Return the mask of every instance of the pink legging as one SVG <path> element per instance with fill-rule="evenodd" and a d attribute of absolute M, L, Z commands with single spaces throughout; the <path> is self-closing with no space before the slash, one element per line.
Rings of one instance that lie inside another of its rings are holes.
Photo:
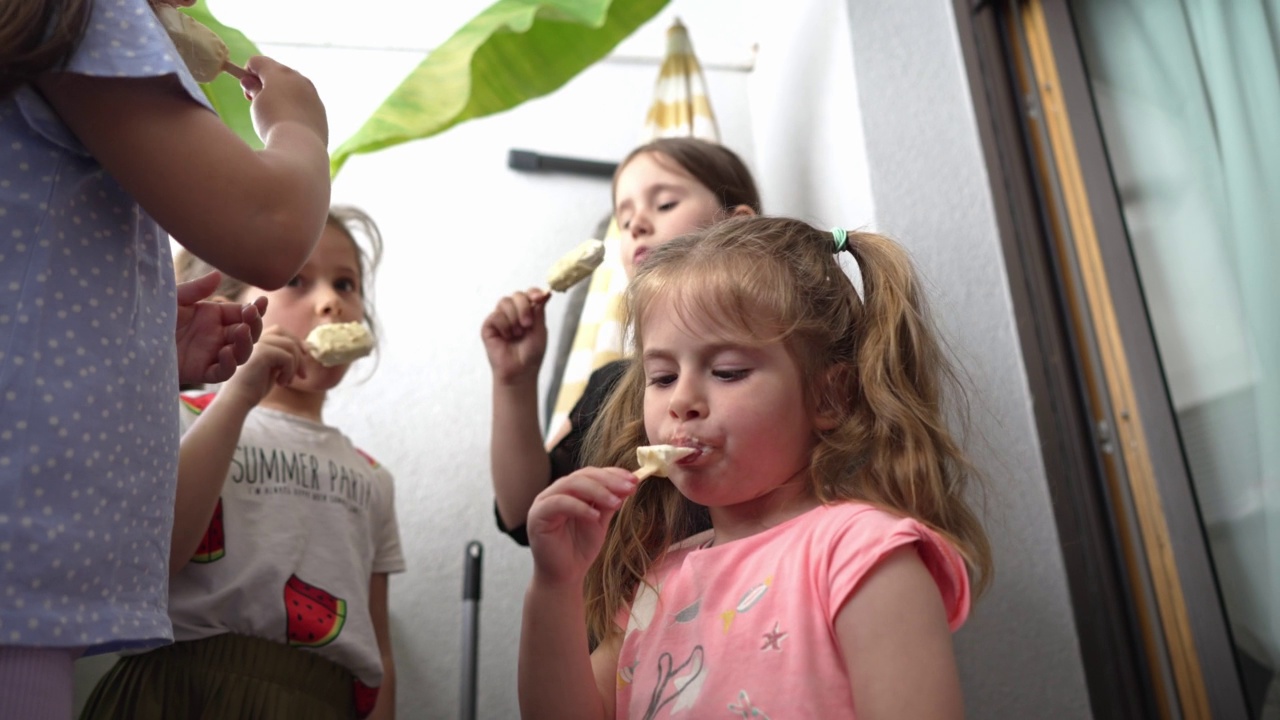
<path fill-rule="evenodd" d="M 0 646 L 0 718 L 19 718 L 34 720 L 70 720 L 72 711 L 74 690 L 74 662 L 83 652 L 83 648 L 36 648 Z"/>

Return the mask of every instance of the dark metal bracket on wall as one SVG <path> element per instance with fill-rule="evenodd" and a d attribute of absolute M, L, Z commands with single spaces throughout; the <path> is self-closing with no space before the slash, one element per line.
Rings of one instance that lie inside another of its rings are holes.
<path fill-rule="evenodd" d="M 581 159 L 540 154 L 532 151 L 516 149 L 510 149 L 508 156 L 508 168 L 516 170 L 530 172 L 557 172 L 591 177 L 612 178 L 617 167 L 617 163 Z"/>

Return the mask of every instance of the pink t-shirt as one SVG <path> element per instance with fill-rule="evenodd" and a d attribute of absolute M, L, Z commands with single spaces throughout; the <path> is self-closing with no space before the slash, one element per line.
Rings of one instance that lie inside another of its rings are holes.
<path fill-rule="evenodd" d="M 951 544 L 916 520 L 900 517 L 862 503 L 851 502 L 818 508 L 758 534 L 720 546 L 704 547 L 711 537 L 710 530 L 674 548 L 649 576 L 654 588 L 643 585 L 629 613 L 618 665 L 617 716 L 621 718 L 757 718 L 853 718 L 853 700 L 834 626 L 838 612 L 877 563 L 895 549 L 913 542 L 938 585 L 952 631 L 963 623 L 970 608 L 969 583 L 963 559 Z"/>

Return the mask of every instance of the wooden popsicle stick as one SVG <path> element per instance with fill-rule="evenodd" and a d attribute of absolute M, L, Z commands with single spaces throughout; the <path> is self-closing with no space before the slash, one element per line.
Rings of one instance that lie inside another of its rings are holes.
<path fill-rule="evenodd" d="M 229 61 L 225 61 L 222 67 L 222 71 L 225 72 L 234 77 L 238 80 L 242 80 L 250 75 L 246 70 Z"/>

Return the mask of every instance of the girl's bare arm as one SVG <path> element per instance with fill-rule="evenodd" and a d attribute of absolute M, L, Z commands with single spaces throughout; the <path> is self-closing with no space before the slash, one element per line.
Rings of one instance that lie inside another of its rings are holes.
<path fill-rule="evenodd" d="M 101 165 L 181 244 L 222 271 L 255 286 L 271 290 L 288 282 L 310 253 L 321 232 L 329 203 L 329 181 L 323 106 L 317 122 L 314 111 L 282 116 L 265 125 L 265 148 L 256 152 L 225 126 L 217 116 L 191 99 L 174 77 L 142 78 L 103 78 L 61 72 L 43 77 L 36 86 Z M 288 76 L 279 85 L 299 82 Z"/>
<path fill-rule="evenodd" d="M 835 628 L 845 658 L 858 718 L 865 720 L 886 720 L 898 718 L 917 718 L 923 720 L 955 720 L 963 718 L 963 702 L 950 631 L 942 598 L 934 579 L 924 565 L 913 544 L 894 551 L 878 563 L 837 615 Z"/>
<path fill-rule="evenodd" d="M 526 594 L 520 645 L 518 680 L 521 717 L 525 720 L 614 720 L 614 688 L 619 647 L 616 642 L 605 643 L 589 656 L 581 586 L 541 584 L 535 577 Z"/>

